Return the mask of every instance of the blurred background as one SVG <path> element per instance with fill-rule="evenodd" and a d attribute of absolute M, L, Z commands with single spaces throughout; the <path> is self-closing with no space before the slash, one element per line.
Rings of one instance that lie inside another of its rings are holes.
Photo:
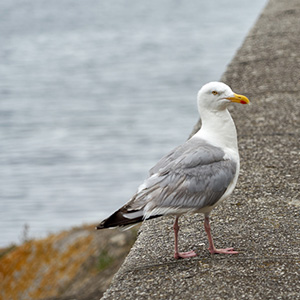
<path fill-rule="evenodd" d="M 209 1 L 157 0 L 148 1 L 134 0 L 100 0 L 1 0 L 0 5 L 0 239 L 0 246 L 21 242 L 24 235 L 28 238 L 44 237 L 49 233 L 85 223 L 96 223 L 129 200 L 156 161 L 174 147 L 186 140 L 198 118 L 196 103 L 196 93 L 204 83 L 219 79 L 267 1 L 213 0 Z"/>

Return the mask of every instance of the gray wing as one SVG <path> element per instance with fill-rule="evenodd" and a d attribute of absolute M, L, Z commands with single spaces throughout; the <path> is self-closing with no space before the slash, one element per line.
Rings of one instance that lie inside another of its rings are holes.
<path fill-rule="evenodd" d="M 177 208 L 200 209 L 204 207 L 214 205 L 222 196 L 235 176 L 236 170 L 236 162 L 228 159 L 224 159 L 224 153 L 221 148 L 215 147 L 200 139 L 191 139 L 182 145 L 176 148 L 158 162 L 150 171 L 150 176 L 143 184 L 138 192 L 126 206 L 128 211 L 133 210 L 137 211 L 143 208 L 147 205 L 147 210 L 151 210 L 157 208 Z"/>

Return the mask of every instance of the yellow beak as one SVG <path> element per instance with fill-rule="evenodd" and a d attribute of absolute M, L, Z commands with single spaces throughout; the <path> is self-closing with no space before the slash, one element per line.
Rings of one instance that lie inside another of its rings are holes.
<path fill-rule="evenodd" d="M 246 96 L 237 94 L 235 94 L 235 92 L 233 97 L 227 97 L 226 99 L 230 100 L 232 102 L 243 104 L 249 104 L 250 102 L 248 98 Z"/>

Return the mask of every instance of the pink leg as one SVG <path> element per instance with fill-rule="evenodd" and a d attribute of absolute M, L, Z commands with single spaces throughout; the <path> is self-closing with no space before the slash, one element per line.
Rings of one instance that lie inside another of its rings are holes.
<path fill-rule="evenodd" d="M 198 255 L 193 251 L 185 252 L 181 252 L 181 254 L 178 250 L 178 233 L 179 229 L 178 222 L 179 217 L 176 217 L 173 227 L 174 231 L 175 239 L 175 250 L 174 257 L 175 259 L 184 258 L 194 257 Z"/>
<path fill-rule="evenodd" d="M 207 234 L 209 243 L 209 247 L 208 249 L 211 254 L 237 254 L 239 253 L 232 248 L 218 249 L 215 248 L 211 234 L 211 230 L 209 221 L 209 217 L 207 216 L 205 216 L 205 219 L 204 224 L 205 230 Z"/>

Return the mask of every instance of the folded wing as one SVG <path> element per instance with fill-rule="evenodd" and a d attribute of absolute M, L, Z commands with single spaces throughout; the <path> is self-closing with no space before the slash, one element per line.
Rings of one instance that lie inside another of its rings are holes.
<path fill-rule="evenodd" d="M 230 159 L 226 159 L 224 151 L 220 148 L 214 146 L 201 139 L 194 138 L 181 145 L 162 158 L 150 171 L 150 177 L 145 180 L 131 200 L 111 216 L 100 224 L 101 228 L 106 227 L 128 225 L 150 218 L 156 217 L 167 214 L 174 214 L 182 212 L 195 211 L 199 210 L 207 206 L 213 206 L 223 195 L 234 178 L 236 172 L 237 166 L 236 162 Z"/>

